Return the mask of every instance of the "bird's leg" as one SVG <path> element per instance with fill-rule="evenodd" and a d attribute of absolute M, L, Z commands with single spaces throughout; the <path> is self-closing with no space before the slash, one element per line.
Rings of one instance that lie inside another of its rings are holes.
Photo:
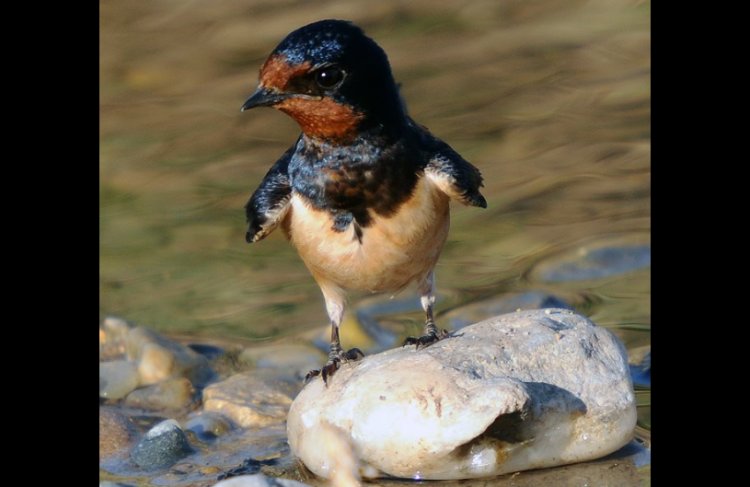
<path fill-rule="evenodd" d="M 345 301 L 343 294 L 340 290 L 320 285 L 325 298 L 327 311 L 331 322 L 331 341 L 328 361 L 323 368 L 310 371 L 305 378 L 305 382 L 318 375 L 321 375 L 326 386 L 329 378 L 338 370 L 342 361 L 347 361 L 358 360 L 364 357 L 363 352 L 356 347 L 344 352 L 340 343 L 339 332 L 339 328 L 343 318 L 344 306 Z"/>
<path fill-rule="evenodd" d="M 419 284 L 418 289 L 420 293 L 420 301 L 426 316 L 424 331 L 424 335 L 420 337 L 407 337 L 403 346 L 415 344 L 417 349 L 427 346 L 450 335 L 446 330 L 439 330 L 435 324 L 433 314 L 433 307 L 435 302 L 434 289 L 434 273 L 431 271 L 423 281 Z"/>

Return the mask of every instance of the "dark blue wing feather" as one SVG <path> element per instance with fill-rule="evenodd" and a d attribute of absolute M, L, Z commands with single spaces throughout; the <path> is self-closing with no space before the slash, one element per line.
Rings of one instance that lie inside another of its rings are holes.
<path fill-rule="evenodd" d="M 246 235 L 246 242 L 251 243 L 261 240 L 274 230 L 286 215 L 290 205 L 291 193 L 291 186 L 288 174 L 288 166 L 297 144 L 295 142 L 270 169 L 245 206 L 248 228 Z"/>
<path fill-rule="evenodd" d="M 483 185 L 482 175 L 478 169 L 460 156 L 457 152 L 446 143 L 435 137 L 424 127 L 417 126 L 411 119 L 410 123 L 420 131 L 420 141 L 422 148 L 426 153 L 427 164 L 424 169 L 426 177 L 430 178 L 442 191 L 452 198 L 457 200 L 463 204 L 485 208 L 487 207 L 486 200 L 479 190 Z"/>

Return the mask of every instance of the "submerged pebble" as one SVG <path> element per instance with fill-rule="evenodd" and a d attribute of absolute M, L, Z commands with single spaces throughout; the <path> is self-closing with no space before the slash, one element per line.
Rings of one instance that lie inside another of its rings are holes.
<path fill-rule="evenodd" d="M 188 379 L 180 377 L 181 378 L 170 379 L 151 385 L 137 389 L 127 395 L 124 402 L 128 406 L 152 410 L 174 410 L 187 407 L 193 401 L 194 390 L 192 384 Z"/>
<path fill-rule="evenodd" d="M 318 368 L 325 363 L 327 357 L 317 349 L 306 345 L 288 344 L 289 345 L 279 344 L 273 346 L 245 348 L 239 355 L 239 361 L 251 364 L 260 369 L 271 369 L 279 372 L 283 375 L 298 381 L 304 378 L 310 370 Z"/>
<path fill-rule="evenodd" d="M 225 434 L 233 429 L 232 423 L 228 418 L 221 414 L 216 412 L 205 411 L 197 414 L 189 418 L 184 425 L 185 430 L 193 432 L 197 438 L 203 441 L 209 441 Z"/>
<path fill-rule="evenodd" d="M 204 411 L 214 411 L 224 414 L 242 427 L 262 427 L 283 422 L 286 418 L 286 414 L 293 400 L 289 396 L 250 372 L 236 374 L 223 381 L 207 386 L 203 392 Z"/>
<path fill-rule="evenodd" d="M 651 384 L 651 359 L 650 346 L 642 347 L 630 351 L 630 369 L 633 382 L 636 387 L 646 388 L 650 388 Z"/>
<path fill-rule="evenodd" d="M 650 266 L 651 260 L 650 245 L 624 245 L 622 246 L 605 246 L 597 248 L 580 248 L 575 253 L 559 256 L 548 261 L 543 262 L 533 271 L 533 275 L 540 280 L 547 282 L 561 282 L 600 279 L 621 274 Z"/>
<path fill-rule="evenodd" d="M 139 378 L 138 371 L 135 365 L 131 362 L 123 360 L 116 360 L 112 361 L 99 363 L 99 375 L 100 397 L 116 400 L 126 396 L 139 385 Z"/>
<path fill-rule="evenodd" d="M 344 364 L 325 387 L 320 377 L 311 381 L 294 400 L 288 416 L 287 429 L 291 449 L 314 474 L 330 479 L 335 461 L 318 442 L 323 428 L 337 428 L 358 454 L 363 469 L 403 478 L 426 479 L 452 479 L 475 478 L 595 459 L 611 453 L 631 441 L 636 420 L 636 405 L 624 347 L 611 332 L 566 309 L 548 309 L 509 313 L 462 329 L 455 335 L 418 351 L 412 346 L 365 357 L 362 361 Z"/>
<path fill-rule="evenodd" d="M 159 423 L 150 429 L 141 440 L 133 449 L 130 454 L 131 460 L 144 470 L 151 470 L 168 467 L 187 455 L 192 451 L 185 434 L 175 420 L 169 419 Z"/>

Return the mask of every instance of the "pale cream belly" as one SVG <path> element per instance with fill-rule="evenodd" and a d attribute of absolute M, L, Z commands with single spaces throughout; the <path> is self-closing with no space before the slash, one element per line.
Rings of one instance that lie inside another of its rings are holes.
<path fill-rule="evenodd" d="M 449 198 L 428 180 L 421 179 L 411 198 L 400 206 L 397 212 L 388 218 L 372 213 L 372 223 L 363 229 L 362 242 L 358 240 L 352 224 L 343 233 L 332 230 L 333 221 L 328 213 L 312 208 L 303 197 L 293 194 L 290 209 L 284 228 L 309 270 L 321 285 L 331 283 L 346 289 L 376 292 L 396 292 L 415 280 L 422 279 L 434 267 L 447 236 L 449 225 Z"/>

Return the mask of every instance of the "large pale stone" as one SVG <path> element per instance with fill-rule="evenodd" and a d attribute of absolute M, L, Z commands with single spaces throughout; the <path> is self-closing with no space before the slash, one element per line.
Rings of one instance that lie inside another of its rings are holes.
<path fill-rule="evenodd" d="M 236 374 L 223 381 L 212 384 L 204 389 L 203 394 L 204 410 L 218 412 L 228 417 L 242 427 L 262 427 L 274 424 L 283 423 L 292 400 L 289 396 L 268 384 L 251 372 Z"/>
<path fill-rule="evenodd" d="M 292 451 L 316 474 L 330 479 L 337 463 L 319 443 L 319 437 L 333 426 L 348 440 L 360 461 L 363 475 L 373 472 L 407 478 L 442 479 L 474 478 L 595 459 L 619 449 L 631 439 L 636 420 L 635 401 L 624 348 L 613 334 L 569 310 L 549 309 L 508 313 L 462 329 L 454 336 L 417 351 L 413 346 L 391 350 L 345 365 L 334 375 L 327 388 L 319 378 L 310 382 L 295 399 L 288 414 L 288 436 Z"/>

